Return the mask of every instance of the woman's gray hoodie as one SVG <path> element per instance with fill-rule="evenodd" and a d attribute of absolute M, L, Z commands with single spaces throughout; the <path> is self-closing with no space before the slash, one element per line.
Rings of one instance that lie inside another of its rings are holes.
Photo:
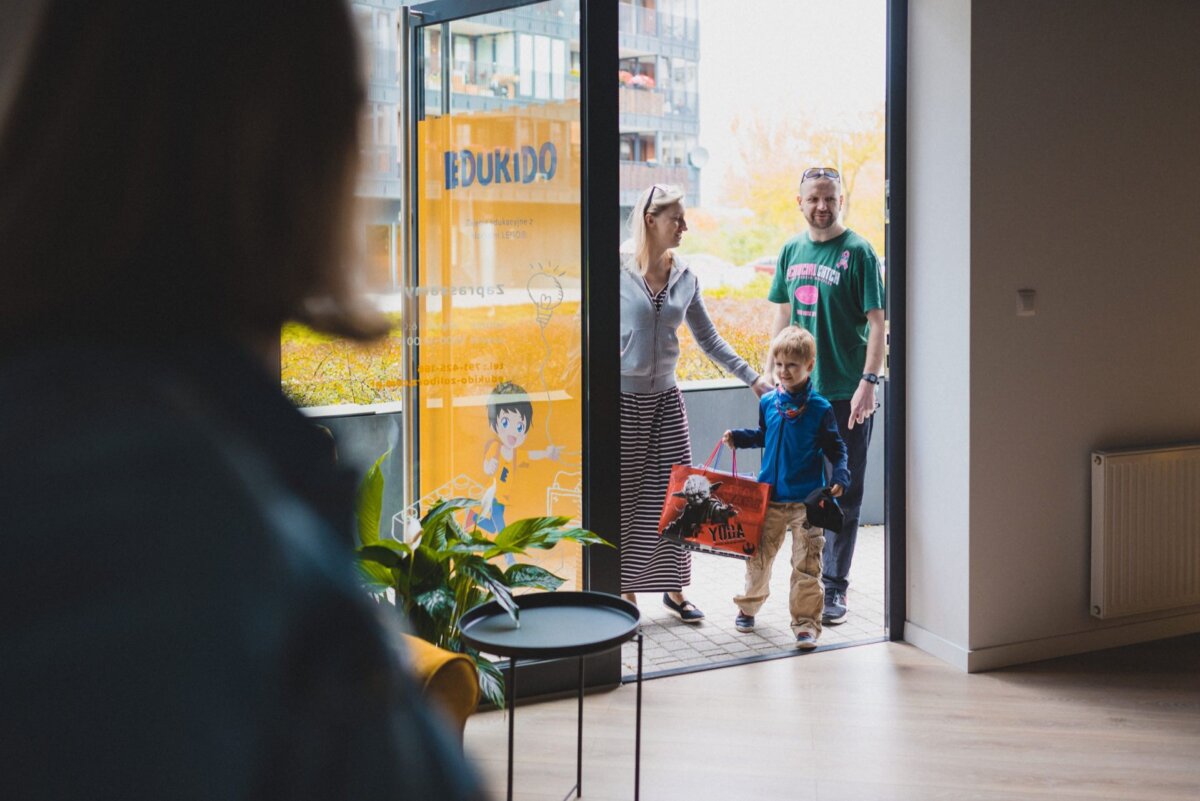
<path fill-rule="evenodd" d="M 705 353 L 719 365 L 748 385 L 753 385 L 759 374 L 725 342 L 715 328 L 704 305 L 698 280 L 677 255 L 666 288 L 667 295 L 660 311 L 656 310 L 644 281 L 632 260 L 626 259 L 621 268 L 621 391 L 642 394 L 657 393 L 675 386 L 679 346 L 677 330 L 685 319 L 695 339 Z"/>

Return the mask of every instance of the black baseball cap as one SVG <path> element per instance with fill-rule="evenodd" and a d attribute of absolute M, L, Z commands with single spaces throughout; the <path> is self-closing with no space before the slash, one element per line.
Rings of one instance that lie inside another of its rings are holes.
<path fill-rule="evenodd" d="M 843 513 L 836 500 L 829 493 L 829 487 L 820 487 L 808 495 L 804 501 L 806 508 L 806 517 L 810 526 L 818 527 L 833 531 L 836 533 L 840 531 L 844 523 Z"/>

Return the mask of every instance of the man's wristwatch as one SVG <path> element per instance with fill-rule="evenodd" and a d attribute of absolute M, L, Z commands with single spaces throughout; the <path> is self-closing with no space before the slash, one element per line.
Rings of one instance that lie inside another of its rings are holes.
<path fill-rule="evenodd" d="M 864 373 L 861 378 L 869 383 L 873 385 L 878 385 L 880 382 L 880 378 L 877 374 L 873 373 Z"/>

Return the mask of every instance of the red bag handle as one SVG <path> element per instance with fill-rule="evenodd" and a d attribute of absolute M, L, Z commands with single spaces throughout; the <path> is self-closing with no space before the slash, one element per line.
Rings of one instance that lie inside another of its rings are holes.
<path fill-rule="evenodd" d="M 705 469 L 715 469 L 719 463 L 719 453 L 724 443 L 723 439 L 719 439 L 708 459 L 702 466 Z M 738 476 L 736 464 L 736 448 L 730 448 L 732 456 L 732 476 Z"/>

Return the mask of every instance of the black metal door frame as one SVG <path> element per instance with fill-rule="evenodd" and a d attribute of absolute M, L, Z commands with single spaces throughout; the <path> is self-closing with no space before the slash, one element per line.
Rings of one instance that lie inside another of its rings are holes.
<path fill-rule="evenodd" d="M 619 453 L 611 433 L 619 428 L 619 333 L 616 246 L 620 237 L 619 201 L 618 96 L 618 4 L 612 0 L 580 0 L 580 23 L 582 170 L 581 180 L 582 388 L 584 393 L 582 431 L 583 451 L 582 492 L 583 525 L 616 546 L 619 541 Z M 423 81 L 417 80 L 422 28 L 461 19 L 535 4 L 542 0 L 434 0 L 404 9 L 406 48 L 411 57 L 404 59 L 407 102 L 406 156 L 408 198 L 405 227 L 408 234 L 409 272 L 407 279 L 415 287 L 418 274 L 417 252 L 416 171 L 418 143 L 415 124 L 424 112 Z M 523 697 L 573 691 L 578 682 L 578 659 L 522 662 L 519 687 Z M 619 593 L 619 560 L 616 548 L 593 547 L 585 550 L 583 588 L 610 593 Z M 586 673 L 588 687 L 617 685 L 621 677 L 620 652 L 616 650 L 588 658 Z M 415 474 L 416 439 L 407 451 Z"/>
<path fill-rule="evenodd" d="M 889 641 L 903 641 L 906 615 L 906 461 L 906 248 L 908 0 L 888 0 L 885 132 L 886 237 L 885 242 L 887 310 L 889 324 L 888 377 L 885 387 L 887 416 L 885 436 L 884 483 L 885 501 L 885 635 Z"/>

